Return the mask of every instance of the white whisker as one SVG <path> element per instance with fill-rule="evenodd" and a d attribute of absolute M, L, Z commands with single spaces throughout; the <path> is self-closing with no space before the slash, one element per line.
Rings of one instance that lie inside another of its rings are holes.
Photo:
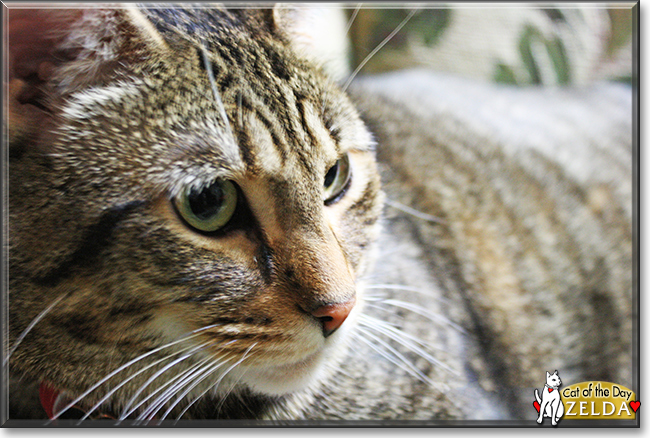
<path fill-rule="evenodd" d="M 143 405 L 161 391 L 166 390 L 164 389 L 173 384 L 177 381 L 183 378 L 195 370 L 202 366 L 212 358 L 208 357 L 202 360 L 193 366 L 177 374 L 161 385 L 153 391 L 146 397 L 139 402 L 128 411 L 128 412 L 124 410 L 119 419 L 121 421 L 127 418 L 136 411 Z"/>
<path fill-rule="evenodd" d="M 350 76 L 343 87 L 343 91 L 346 91 L 349 86 L 354 79 L 357 75 L 370 59 L 394 37 L 408 22 L 420 9 L 413 9 L 405 19 L 373 50 L 366 57 L 358 66 Z"/>
<path fill-rule="evenodd" d="M 129 377 L 113 388 L 98 401 L 94 406 L 89 409 L 86 413 L 79 421 L 79 423 L 86 419 L 100 406 L 107 400 L 116 392 L 127 383 L 146 371 L 151 368 L 178 354 L 182 353 L 185 349 L 172 353 L 162 358 L 155 361 L 134 373 L 129 376 Z M 63 411 L 57 413 L 59 416 L 65 412 L 65 408 Z"/>
<path fill-rule="evenodd" d="M 386 298 L 385 294 L 377 294 L 366 292 L 363 296 L 363 300 L 365 303 L 380 302 L 386 299 Z"/>
<path fill-rule="evenodd" d="M 360 10 L 362 5 L 362 3 L 358 3 L 353 12 L 353 13 L 348 21 L 344 35 L 346 38 L 348 34 Z"/>
<path fill-rule="evenodd" d="M 176 384 L 159 397 L 150 408 L 138 417 L 139 420 L 144 420 L 151 421 L 155 416 L 171 399 L 188 385 L 194 382 L 189 389 L 176 399 L 172 406 L 172 408 L 200 382 L 204 380 L 209 375 L 227 362 L 231 358 L 216 358 L 209 356 L 209 363 L 205 366 L 195 371 Z"/>
<path fill-rule="evenodd" d="M 372 290 L 376 289 L 383 290 L 390 290 L 410 292 L 417 293 L 432 298 L 442 303 L 449 303 L 449 300 L 443 297 L 439 296 L 435 294 L 430 291 L 423 289 L 409 286 L 397 284 L 391 284 L 388 283 L 384 284 L 376 284 L 366 285 L 364 289 Z"/>
<path fill-rule="evenodd" d="M 133 359 L 113 371 L 99 381 L 63 408 L 63 410 L 53 416 L 51 421 L 57 419 L 62 412 L 66 411 L 75 405 L 93 391 L 120 372 L 126 369 L 139 361 L 164 349 L 185 341 L 194 337 L 199 336 L 200 332 L 216 326 L 212 325 L 195 330 L 190 334 L 174 341 L 156 348 Z"/>
<path fill-rule="evenodd" d="M 191 381 L 196 373 L 202 373 L 206 368 L 211 367 L 214 362 L 214 357 L 208 356 L 196 364 L 196 365 L 181 373 L 182 376 L 179 381 L 167 389 L 158 396 L 136 419 L 137 422 L 148 421 L 152 420 L 156 413 L 176 394 L 190 381 Z"/>
<path fill-rule="evenodd" d="M 385 204 L 396 209 L 415 217 L 429 222 L 441 224 L 447 224 L 444 220 L 435 216 L 428 214 L 412 208 L 408 206 L 395 201 L 389 199 L 385 199 Z"/>
<path fill-rule="evenodd" d="M 360 327 L 356 328 L 365 335 L 372 339 L 393 355 L 393 356 L 388 355 L 385 351 L 381 350 L 378 346 L 362 336 L 358 337 L 365 343 L 388 360 L 412 376 L 433 386 L 436 384 L 429 377 L 425 375 L 397 350 L 381 339 L 371 333 L 371 332 Z"/>
<path fill-rule="evenodd" d="M 237 95 L 237 99 L 238 119 L 238 124 L 241 129 L 243 129 L 243 114 L 242 97 L 242 93 L 240 90 Z"/>
<path fill-rule="evenodd" d="M 433 347 L 414 336 L 402 331 L 383 321 L 365 315 L 361 315 L 359 322 L 365 326 L 385 335 L 425 359 L 433 365 L 436 365 L 458 376 L 461 374 L 457 371 L 452 369 L 428 353 L 417 345 L 418 344 L 426 347 L 433 348 Z"/>
<path fill-rule="evenodd" d="M 189 351 L 165 366 L 159 370 L 150 377 L 140 387 L 122 409 L 125 412 L 130 408 L 140 394 L 155 380 L 161 375 L 176 365 L 192 356 L 206 347 L 211 344 L 215 342 L 211 340 L 189 349 Z"/>
<path fill-rule="evenodd" d="M 389 302 L 388 306 L 384 305 L 388 300 L 384 298 L 372 297 L 363 297 L 366 302 L 365 305 L 370 308 L 377 309 L 389 314 L 393 314 L 392 310 L 387 307 L 391 305 Z M 422 313 L 423 312 L 429 313 L 434 316 L 420 315 L 428 319 L 434 318 L 438 316 L 432 312 L 430 312 L 426 309 L 422 309 Z M 444 327 L 452 324 L 446 321 L 434 321 Z M 393 306 L 396 307 L 402 307 L 400 306 Z M 417 313 L 416 311 L 412 313 Z M 441 323 L 444 322 L 444 324 Z"/>
<path fill-rule="evenodd" d="M 215 103 L 220 116 L 223 120 L 226 133 L 225 143 L 222 143 L 222 148 L 224 148 L 224 152 L 232 156 L 228 157 L 235 160 L 239 152 L 234 134 L 231 126 L 222 100 L 220 96 L 214 75 L 212 64 L 209 59 L 208 53 L 206 47 L 201 46 L 203 61 L 211 87 Z"/>
<path fill-rule="evenodd" d="M 221 401 L 217 407 L 217 412 L 221 412 L 220 411 L 226 399 L 230 394 L 240 380 L 243 376 L 245 372 L 240 375 L 240 376 L 230 387 L 223 397 L 221 397 Z M 244 354 L 240 361 L 236 365 L 240 364 L 254 347 L 258 344 L 254 343 Z M 224 374 L 217 384 L 218 385 L 226 374 L 230 372 L 232 368 Z"/>
<path fill-rule="evenodd" d="M 180 420 L 185 413 L 200 399 L 213 388 L 214 387 L 210 386 L 200 394 L 191 401 L 181 412 L 178 416 L 176 420 L 176 422 Z M 216 384 L 215 386 L 218 386 L 221 381 L 221 378 Z"/>
<path fill-rule="evenodd" d="M 202 53 L 204 65 L 206 69 L 213 93 L 213 97 L 218 108 L 217 108 L 222 118 L 229 136 L 234 140 L 234 136 L 222 101 L 217 86 L 212 68 L 212 64 L 209 59 L 208 53 L 205 47 L 202 47 Z"/>
<path fill-rule="evenodd" d="M 19 335 L 14 344 L 3 361 L 3 366 L 6 366 L 11 356 L 26 336 L 33 328 L 36 324 L 42 320 L 46 314 L 50 312 L 68 293 L 61 295 L 44 310 L 36 316 L 23 332 Z"/>
<path fill-rule="evenodd" d="M 205 390 L 198 396 L 187 405 L 179 415 L 176 420 L 177 422 L 186 413 L 193 404 L 201 398 L 208 392 L 214 389 L 216 390 L 227 374 L 237 366 L 243 362 L 248 354 L 258 343 L 254 343 L 251 347 L 248 348 L 241 358 L 225 371 L 214 385 L 212 385 Z M 221 397 L 221 401 L 217 408 L 219 410 L 232 390 L 236 385 L 239 379 L 233 383 L 233 384 L 223 397 Z M 162 417 L 164 418 L 168 415 L 172 408 Z"/>
<path fill-rule="evenodd" d="M 213 365 L 207 369 L 202 371 L 198 376 L 192 376 L 191 382 L 187 382 L 186 387 L 181 394 L 176 397 L 176 398 L 167 409 L 163 414 L 160 419 L 161 421 L 165 419 L 176 406 L 197 386 L 216 371 L 227 363 L 227 359 L 224 360 Z"/>
<path fill-rule="evenodd" d="M 358 3 L 352 15 L 348 21 L 343 37 L 344 39 L 347 38 L 349 32 L 357 16 L 362 5 L 362 3 Z M 324 116 L 325 112 L 326 101 L 326 97 L 329 95 L 327 89 L 324 94 L 322 99 L 321 112 L 321 116 Z"/>
<path fill-rule="evenodd" d="M 468 334 L 464 328 L 441 315 L 436 314 L 425 308 L 415 304 L 394 299 L 386 299 L 382 301 L 385 304 L 390 305 L 408 310 L 443 326 L 448 326 L 453 328 L 464 335 Z"/>

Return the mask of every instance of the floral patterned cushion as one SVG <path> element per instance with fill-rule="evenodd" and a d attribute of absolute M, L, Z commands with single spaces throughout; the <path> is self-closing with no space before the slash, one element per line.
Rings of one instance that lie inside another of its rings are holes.
<path fill-rule="evenodd" d="M 362 71 L 368 73 L 416 67 L 423 67 L 485 81 L 522 85 L 584 85 L 600 80 L 617 80 L 630 81 L 632 70 L 632 31 L 633 13 L 630 5 L 606 8 L 583 4 L 573 8 L 542 8 L 530 6 L 501 6 L 471 7 L 460 4 L 454 8 L 442 8 L 426 7 L 417 11 L 394 37 L 366 63 Z M 356 11 L 351 4 L 348 16 L 357 14 L 350 30 L 354 61 L 357 65 L 409 16 L 412 10 L 405 8 L 398 9 L 362 7 Z"/>

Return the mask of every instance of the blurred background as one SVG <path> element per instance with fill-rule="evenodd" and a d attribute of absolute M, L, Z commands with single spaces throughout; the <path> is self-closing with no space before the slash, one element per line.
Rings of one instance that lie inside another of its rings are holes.
<path fill-rule="evenodd" d="M 596 81 L 611 80 L 631 83 L 632 67 L 632 3 L 567 3 L 552 7 L 542 4 L 499 5 L 473 6 L 461 3 L 448 5 L 433 4 L 415 5 L 364 4 L 360 6 L 347 2 L 347 16 L 354 19 L 350 31 L 354 68 L 389 35 L 403 23 L 403 28 L 364 65 L 362 73 L 375 73 L 408 68 L 421 67 L 483 81 L 519 85 L 587 85 Z"/>

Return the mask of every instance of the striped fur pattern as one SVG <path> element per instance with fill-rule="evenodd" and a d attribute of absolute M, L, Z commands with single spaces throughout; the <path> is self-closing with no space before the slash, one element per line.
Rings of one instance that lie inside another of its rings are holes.
<path fill-rule="evenodd" d="M 318 306 L 350 300 L 361 293 L 355 282 L 365 271 L 368 250 L 375 237 L 382 200 L 371 137 L 347 98 L 322 71 L 293 54 L 285 32 L 275 27 L 274 10 L 85 10 L 60 42 L 62 53 L 74 48 L 78 58 L 53 68 L 53 73 L 38 85 L 45 95 L 40 101 L 51 129 L 28 145 L 15 144 L 11 165 L 11 331 L 13 343 L 35 317 L 57 299 L 57 305 L 30 331 L 10 358 L 16 373 L 50 383 L 76 397 L 98 384 L 80 403 L 89 408 L 114 388 L 102 409 L 120 414 L 157 390 L 166 395 L 145 414 L 157 418 L 174 406 L 176 397 L 190 400 L 205 391 L 228 393 L 242 387 L 274 398 L 317 383 L 342 353 L 349 324 L 325 340 L 320 323 L 309 313 Z M 218 180 L 235 181 L 239 200 L 231 226 L 220 235 L 205 235 L 185 225 L 174 210 L 173 200 L 192 190 L 203 189 Z M 325 174 L 344 156 L 349 156 L 352 178 L 339 199 L 325 205 L 323 198 Z M 168 374 L 195 376 L 194 383 L 174 392 L 167 376 L 155 380 L 170 363 L 185 356 Z M 128 369 L 102 382 L 112 371 L 141 357 Z M 57 19 L 40 10 L 41 20 Z M 132 414 L 141 414 L 149 404 L 145 403 Z M 92 32 L 105 36 L 96 42 Z"/>
<path fill-rule="evenodd" d="M 545 369 L 559 369 L 565 383 L 604 379 L 635 389 L 633 332 L 639 319 L 634 312 L 631 99 L 630 88 L 609 84 L 582 90 L 517 90 L 483 85 L 430 73 L 404 72 L 355 80 L 345 95 L 331 77 L 343 82 L 342 67 L 319 63 L 317 41 L 308 36 L 311 8 L 278 5 L 272 8 L 197 7 L 193 9 L 120 8 L 22 12 L 10 9 L 9 200 L 9 346 L 11 418 L 44 418 L 36 394 L 44 381 L 61 393 L 60 410 L 64 416 L 78 406 L 89 419 L 103 414 L 140 424 L 166 419 L 236 419 L 305 420 L 330 425 L 340 420 L 376 425 L 388 420 L 409 420 L 408 425 L 438 425 L 447 420 L 536 419 L 530 397 Z M 197 230 L 183 216 L 179 200 L 230 180 L 237 200 L 230 220 L 215 231 Z M 341 328 L 327 337 L 314 309 L 356 300 Z M 334 197 L 326 193 L 331 169 L 349 162 L 351 177 Z M 330 58 L 334 39 L 325 41 Z"/>

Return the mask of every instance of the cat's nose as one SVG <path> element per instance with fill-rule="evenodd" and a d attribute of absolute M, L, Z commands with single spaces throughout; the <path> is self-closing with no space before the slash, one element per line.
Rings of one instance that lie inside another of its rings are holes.
<path fill-rule="evenodd" d="M 355 298 L 343 303 L 330 304 L 321 306 L 310 313 L 322 323 L 324 337 L 328 337 L 340 327 L 349 315 L 356 302 Z"/>

